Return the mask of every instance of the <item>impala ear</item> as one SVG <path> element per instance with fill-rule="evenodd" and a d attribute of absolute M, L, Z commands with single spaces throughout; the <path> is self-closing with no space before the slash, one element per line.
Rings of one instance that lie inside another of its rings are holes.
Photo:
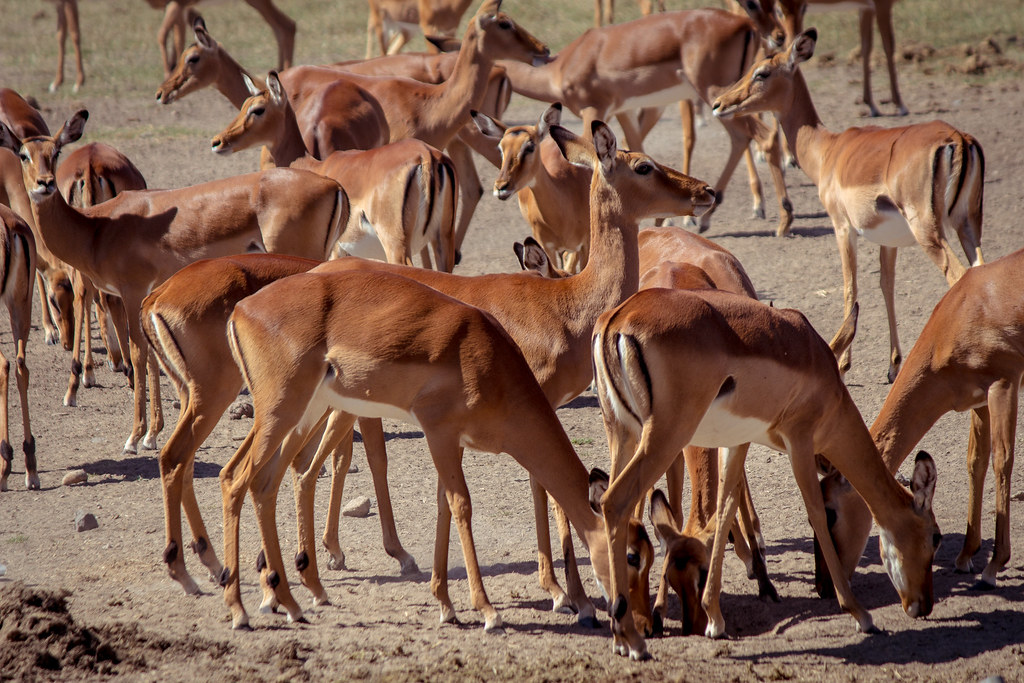
<path fill-rule="evenodd" d="M 590 471 L 589 480 L 590 484 L 589 489 L 589 498 L 591 507 L 596 514 L 603 515 L 602 506 L 602 498 L 609 486 L 609 475 L 599 468 L 595 468 Z"/>
<path fill-rule="evenodd" d="M 792 67 L 802 62 L 809 60 L 813 55 L 817 38 L 817 33 L 816 29 L 812 27 L 799 34 L 794 40 L 789 50 L 789 65 Z"/>
<path fill-rule="evenodd" d="M 471 110 L 470 114 L 473 121 L 477 128 L 483 135 L 496 140 L 500 140 L 507 129 L 507 126 L 478 111 Z"/>
<path fill-rule="evenodd" d="M 17 153 L 21 149 L 22 143 L 20 139 L 4 122 L 0 121 L 0 147 L 5 147 Z"/>
<path fill-rule="evenodd" d="M 203 18 L 196 12 L 193 17 L 192 26 L 196 38 L 197 44 L 203 48 L 213 50 L 216 46 L 216 42 L 208 32 Z"/>
<path fill-rule="evenodd" d="M 283 106 L 287 99 L 287 95 L 276 71 L 273 70 L 269 72 L 267 80 L 267 88 L 271 96 L 272 102 L 278 106 Z"/>
<path fill-rule="evenodd" d="M 548 133 L 557 145 L 562 155 L 569 163 L 590 169 L 594 168 L 595 162 L 593 149 L 581 138 L 562 126 L 556 125 L 549 128 Z"/>
<path fill-rule="evenodd" d="M 660 489 L 655 489 L 651 495 L 650 506 L 650 520 L 655 530 L 656 535 L 663 545 L 667 546 L 669 542 L 679 536 L 680 532 L 677 528 L 673 513 L 665 495 Z"/>
<path fill-rule="evenodd" d="M 80 110 L 69 118 L 54 137 L 56 144 L 60 147 L 74 142 L 80 139 L 84 132 L 84 127 L 89 115 L 88 110 Z"/>
<path fill-rule="evenodd" d="M 915 465 L 911 481 L 911 491 L 914 497 L 914 507 L 917 512 L 922 513 L 931 510 L 937 479 L 937 471 L 934 461 L 928 453 L 922 450 L 917 455 L 915 459 Z"/>
<path fill-rule="evenodd" d="M 486 0 L 476 14 L 477 29 L 483 30 L 486 25 L 495 21 L 498 13 L 500 10 L 501 0 Z"/>
<path fill-rule="evenodd" d="M 255 96 L 260 94 L 261 90 L 247 73 L 243 72 L 242 77 L 250 96 Z"/>
<path fill-rule="evenodd" d="M 551 126 L 560 125 L 562 110 L 562 105 L 559 101 L 550 105 L 543 113 L 538 123 L 537 128 L 538 137 L 541 138 L 547 134 Z"/>
<path fill-rule="evenodd" d="M 554 277 L 549 255 L 541 244 L 536 241 L 532 236 L 527 236 L 523 243 L 515 242 L 513 248 L 523 270 L 536 272 L 548 278 Z"/>
<path fill-rule="evenodd" d="M 592 122 L 592 134 L 596 153 L 601 165 L 602 171 L 605 176 L 609 175 L 614 168 L 616 159 L 617 143 L 614 134 L 608 126 L 602 122 L 596 120 Z"/>

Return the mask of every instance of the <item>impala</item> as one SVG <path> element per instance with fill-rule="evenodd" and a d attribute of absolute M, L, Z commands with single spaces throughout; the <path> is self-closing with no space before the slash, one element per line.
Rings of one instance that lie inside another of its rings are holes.
<path fill-rule="evenodd" d="M 70 33 L 75 58 L 76 78 L 71 92 L 77 93 L 85 81 L 85 76 L 82 59 L 81 40 L 78 7 L 78 0 L 54 0 L 57 23 L 57 31 L 56 35 L 58 51 L 56 71 L 55 76 L 49 87 L 49 92 L 55 92 L 64 83 L 64 70 L 66 39 Z"/>
<path fill-rule="evenodd" d="M 125 368 L 123 364 L 123 352 L 129 349 L 125 313 L 120 297 L 100 293 L 90 280 L 74 268 L 69 269 L 75 296 L 73 357 L 68 388 L 63 401 L 66 406 L 77 406 L 77 392 L 81 379 L 87 388 L 95 385 L 95 379 L 91 344 L 92 304 L 97 303 L 98 322 L 112 369 Z M 69 205 L 77 209 L 84 209 L 110 199 L 127 190 L 146 190 L 146 182 L 141 173 L 130 160 L 114 148 L 102 143 L 91 143 L 75 150 L 58 167 L 56 177 L 58 189 Z M 83 368 L 81 349 L 84 338 L 85 344 L 85 363 Z"/>
<path fill-rule="evenodd" d="M 265 89 L 259 89 L 246 77 L 253 94 L 244 102 L 238 115 L 212 142 L 213 152 L 227 154 L 265 143 L 277 165 L 303 168 L 334 179 L 346 190 L 351 208 L 348 224 L 338 241 L 338 246 L 349 254 L 385 259 L 393 263 L 412 263 L 412 254 L 420 253 L 424 267 L 430 267 L 428 245 L 433 249 L 436 268 L 450 273 L 456 263 L 454 238 L 457 182 L 453 163 L 438 150 L 419 140 L 407 139 L 366 151 L 335 151 L 319 162 L 307 154 L 291 105 L 276 72 L 270 72 Z"/>
<path fill-rule="evenodd" d="M 66 350 L 71 350 L 73 337 L 73 289 L 67 267 L 48 250 L 42 240 L 36 239 L 37 269 L 36 278 L 46 344 L 50 345 L 61 343 Z M 50 134 L 48 126 L 39 111 L 13 90 L 0 87 L 0 121 L 22 138 Z M 0 202 L 10 207 L 28 223 L 37 237 L 31 206 L 22 177 L 21 165 L 17 156 L 0 145 Z"/>
<path fill-rule="evenodd" d="M 286 435 L 314 426 L 328 409 L 380 416 L 396 416 L 423 429 L 438 476 L 438 509 L 450 509 L 456 520 L 469 579 L 472 605 L 484 615 L 486 631 L 501 627 L 501 618 L 488 599 L 481 580 L 471 528 L 472 508 L 461 465 L 463 444 L 490 453 L 508 452 L 558 500 L 586 545 L 596 548 L 590 559 L 600 582 L 606 580 L 608 566 L 600 519 L 588 504 L 589 477 L 515 343 L 490 315 L 406 278 L 380 272 L 308 273 L 274 282 L 236 305 L 227 329 L 232 352 L 253 395 L 255 417 L 252 430 L 221 473 L 225 528 L 225 567 L 221 579 L 235 629 L 249 624 L 239 590 L 238 518 L 247 488 L 252 492 L 266 556 L 267 582 L 293 622 L 303 617 L 289 590 L 276 532 L 275 498 L 287 461 Z M 444 580 L 435 555 L 433 591 L 451 609 Z M 378 322 L 373 329 L 349 321 L 368 317 Z M 354 416 L 341 416 L 350 426 Z M 446 551 L 448 530 L 443 530 Z"/>
<path fill-rule="evenodd" d="M 913 479 L 914 496 L 898 484 L 886 468 L 840 376 L 833 353 L 798 311 L 776 309 L 744 297 L 721 291 L 649 289 L 638 293 L 599 320 L 593 342 L 598 393 L 612 454 L 612 483 L 602 502 L 612 564 L 615 652 L 635 658 L 647 657 L 645 645 L 632 620 L 625 594 L 625 522 L 640 498 L 670 466 L 683 446 L 723 447 L 717 506 L 717 525 L 709 575 L 702 602 L 708 617 L 707 636 L 720 638 L 725 633 L 719 598 L 726 526 L 736 512 L 737 485 L 743 469 L 746 442 L 755 442 L 787 453 L 811 523 L 836 586 L 841 607 L 853 615 L 861 632 L 875 631 L 870 614 L 858 604 L 830 540 L 817 476 L 816 453 L 828 459 L 863 497 L 880 528 L 881 556 L 907 614 L 914 617 L 929 615 L 933 605 L 931 562 L 940 537 L 931 509 L 936 467 L 928 455 L 919 456 Z"/>
<path fill-rule="evenodd" d="M 617 151 L 614 135 L 602 122 L 594 124 L 597 150 L 562 127 L 552 127 L 552 135 L 558 135 L 570 160 L 592 169 L 591 202 L 591 259 L 580 274 L 560 280 L 544 280 L 527 273 L 499 274 L 466 277 L 352 258 L 335 260 L 319 267 L 326 272 L 354 269 L 399 273 L 494 315 L 520 347 L 552 407 L 560 406 L 580 394 L 593 380 L 589 343 L 594 322 L 602 312 L 636 290 L 639 276 L 636 237 L 639 223 L 643 218 L 704 213 L 714 203 L 714 192 L 704 183 L 657 164 L 645 154 Z M 553 597 L 555 609 L 576 608 L 581 623 L 595 624 L 594 610 L 578 582 L 571 554 L 567 556 L 568 599 L 555 580 L 551 566 L 547 524 L 546 499 L 534 481 L 535 516 L 538 524 L 540 583 Z M 564 552 L 572 553 L 566 527 L 560 526 Z M 439 532 L 438 542 L 445 543 L 443 557 L 447 551 L 447 532 Z M 455 612 L 442 609 L 442 618 L 450 618 Z"/>
<path fill-rule="evenodd" d="M 876 20 L 883 47 L 890 83 L 892 104 L 897 108 L 898 115 L 904 116 L 909 113 L 899 91 L 894 60 L 895 44 L 893 22 L 893 10 L 896 0 L 855 0 L 851 3 L 847 0 L 776 0 L 780 17 L 788 37 L 794 38 L 803 31 L 804 14 L 808 11 L 847 10 L 854 6 L 858 9 L 860 22 L 861 55 L 863 75 L 863 103 L 868 106 L 871 117 L 878 117 L 881 113 L 875 104 L 871 90 L 871 57 L 873 37 L 872 32 L 872 19 Z"/>
<path fill-rule="evenodd" d="M 934 423 L 948 411 L 971 411 L 971 424 L 966 458 L 970 491 L 964 544 L 955 561 L 957 572 L 977 572 L 973 557 L 980 548 L 982 505 L 986 472 L 990 462 L 995 476 L 995 540 L 992 554 L 973 590 L 994 590 L 998 574 L 1010 559 L 1010 487 L 1014 457 L 1019 391 L 1024 368 L 1024 354 L 1021 350 L 1022 322 L 1021 290 L 1016 285 L 1024 258 L 1024 252 L 1020 251 L 970 270 L 939 300 L 892 387 L 870 432 L 890 471 L 895 472 Z M 870 522 L 864 519 L 862 502 L 833 490 L 836 524 L 831 534 L 850 574 L 860 559 L 870 531 Z"/>
<path fill-rule="evenodd" d="M 190 594 L 200 590 L 185 568 L 181 530 L 181 509 L 185 510 L 193 538 L 189 544 L 214 579 L 218 578 L 223 568 L 213 551 L 192 486 L 192 468 L 196 450 L 206 439 L 245 383 L 232 359 L 224 329 L 235 303 L 272 281 L 311 269 L 321 261 L 280 255 L 250 254 L 198 261 L 185 267 L 156 288 L 143 302 L 140 319 L 149 344 L 177 390 L 181 404 L 178 421 L 159 456 L 164 501 L 167 544 L 162 556 L 170 574 Z M 394 524 L 386 481 L 386 461 L 380 463 L 371 461 L 386 552 L 400 562 L 403 574 L 417 571 L 414 559 L 401 547 Z M 341 500 L 332 497 L 331 515 L 335 518 L 333 535 L 329 526 L 323 537 L 330 554 L 329 567 L 344 568 L 344 554 L 338 544 L 335 508 Z M 303 583 L 312 591 L 318 605 L 328 600 L 318 578 L 315 551 L 307 553 L 307 567 L 302 572 Z M 314 485 L 320 467 L 302 471 L 296 499 L 313 502 L 311 496 L 298 494 Z M 359 421 L 365 443 L 384 435 L 374 433 L 375 421 Z M 299 515 L 301 543 L 312 531 L 311 510 L 309 515 Z M 379 451 L 367 448 L 369 456 Z"/>
<path fill-rule="evenodd" d="M 29 225 L 7 206 L 0 205 L 0 253 L 3 257 L 0 272 L 0 297 L 8 311 L 15 350 L 15 371 L 19 394 L 24 435 L 23 448 L 26 471 L 25 478 L 26 489 L 40 489 L 35 452 L 35 439 L 31 431 L 28 398 L 29 373 L 25 358 L 26 348 L 31 322 L 33 279 L 36 267 L 35 239 Z M 9 440 L 8 415 L 8 387 L 10 360 L 0 351 L 0 440 L 0 491 L 8 491 L 8 480 L 13 464 L 13 449 Z"/>
<path fill-rule="evenodd" d="M 752 63 L 757 49 L 757 34 L 750 20 L 722 10 L 705 9 L 668 12 L 588 31 L 558 53 L 549 63 L 539 66 L 503 62 L 515 93 L 546 102 L 561 102 L 584 121 L 584 130 L 589 130 L 591 121 L 643 108 L 660 107 L 682 100 L 698 97 L 710 103 L 713 93 L 734 83 Z M 724 122 L 730 141 L 730 152 L 715 188 L 719 200 L 740 159 L 752 139 L 771 145 L 769 156 L 772 178 L 780 205 L 779 235 L 787 234 L 793 218 L 792 206 L 786 191 L 778 144 L 771 141 L 771 130 L 754 117 Z M 619 117 L 630 149 L 642 150 L 643 131 L 628 117 Z M 700 223 L 701 233 L 710 227 L 710 214 L 705 214 Z M 683 169 L 686 173 L 689 160 L 685 156 Z M 764 200 L 755 199 L 755 210 Z M 759 184 L 751 189 L 759 196 Z"/>
<path fill-rule="evenodd" d="M 774 110 L 803 170 L 817 186 L 819 196 L 832 222 L 840 254 L 844 285 L 844 314 L 848 316 L 857 298 L 856 271 L 856 244 L 859 234 L 880 245 L 880 280 L 888 317 L 890 344 L 889 382 L 895 379 L 902 361 L 893 302 L 897 248 L 917 243 L 941 270 L 950 286 L 965 273 L 946 236 L 955 232 L 971 266 L 982 262 L 981 244 L 984 161 L 981 145 L 971 136 L 939 120 L 891 129 L 851 128 L 837 134 L 826 129 L 817 114 L 798 64 L 812 57 L 818 33 L 812 28 L 798 36 L 787 50 L 755 64 L 744 78 L 714 101 L 714 115 L 725 119 L 738 114 Z M 844 372 L 851 364 L 848 350 L 839 361 Z"/>
<path fill-rule="evenodd" d="M 155 438 L 162 425 L 156 359 L 150 357 L 138 318 L 142 300 L 156 285 L 187 264 L 200 258 L 252 251 L 274 251 L 326 259 L 347 219 L 348 204 L 343 192 L 335 181 L 302 171 L 281 168 L 175 190 L 126 192 L 81 213 L 69 206 L 57 190 L 53 174 L 61 148 L 81 138 L 88 115 L 84 109 L 71 116 L 54 137 L 36 136 L 21 140 L 5 126 L 0 125 L 0 145 L 17 151 L 22 161 L 23 179 L 32 201 L 32 213 L 41 238 L 58 256 L 83 273 L 102 291 L 122 297 L 127 317 L 134 377 L 134 424 L 124 450 L 133 454 L 145 434 L 144 447 L 155 448 Z M 150 411 L 153 422 L 146 434 L 146 371 L 153 373 Z"/>
<path fill-rule="evenodd" d="M 426 37 L 441 36 L 451 36 L 455 34 L 461 19 L 473 0 L 368 0 L 369 14 L 367 29 L 367 39 L 366 60 L 375 55 L 392 55 L 398 53 L 417 31 Z"/>

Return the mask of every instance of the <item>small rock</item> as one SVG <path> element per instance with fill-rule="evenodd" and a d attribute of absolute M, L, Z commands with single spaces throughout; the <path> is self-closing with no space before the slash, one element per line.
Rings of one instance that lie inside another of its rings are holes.
<path fill-rule="evenodd" d="M 88 475 L 86 471 L 82 469 L 78 469 L 67 472 L 62 479 L 62 486 L 70 486 L 78 484 L 85 484 L 88 480 Z"/>
<path fill-rule="evenodd" d="M 1011 500 L 1016 501 L 1024 501 L 1024 490 L 1022 490 L 1011 496 Z"/>
<path fill-rule="evenodd" d="M 348 471 L 349 474 L 354 473 L 358 473 L 359 469 L 358 467 L 355 463 L 351 463 L 349 468 Z"/>
<path fill-rule="evenodd" d="M 229 415 L 231 419 L 236 420 L 240 419 L 244 417 L 248 418 L 252 418 L 254 414 L 252 404 L 244 402 L 239 402 L 232 405 L 229 410 Z"/>
<path fill-rule="evenodd" d="M 0 577 L 6 576 L 7 568 L 5 565 L 1 564 L 0 565 Z"/>
<path fill-rule="evenodd" d="M 75 525 L 76 531 L 80 532 L 98 528 L 98 522 L 95 516 L 91 513 L 87 513 L 81 510 L 76 512 L 75 521 Z"/>
<path fill-rule="evenodd" d="M 896 481 L 906 487 L 910 486 L 911 482 L 909 478 L 901 472 L 897 472 L 895 476 Z"/>
<path fill-rule="evenodd" d="M 343 508 L 342 515 L 349 517 L 365 517 L 369 514 L 371 503 L 370 499 L 366 497 L 361 497 L 352 500 Z"/>

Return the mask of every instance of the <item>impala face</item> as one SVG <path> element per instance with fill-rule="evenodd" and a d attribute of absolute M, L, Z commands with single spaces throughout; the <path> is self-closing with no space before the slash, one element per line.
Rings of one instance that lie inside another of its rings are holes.
<path fill-rule="evenodd" d="M 7 147 L 17 154 L 22 164 L 23 178 L 24 185 L 32 201 L 39 203 L 57 192 L 55 173 L 58 157 L 63 146 L 77 140 L 81 137 L 88 114 L 84 109 L 71 116 L 54 137 L 30 137 L 22 141 L 4 124 L 0 122 L 0 147 Z"/>

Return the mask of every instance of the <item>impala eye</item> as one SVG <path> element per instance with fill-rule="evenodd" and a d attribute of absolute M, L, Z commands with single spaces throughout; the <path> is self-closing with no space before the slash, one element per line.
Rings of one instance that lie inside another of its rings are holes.
<path fill-rule="evenodd" d="M 523 146 L 523 154 L 529 154 L 534 152 L 535 146 L 532 141 Z"/>
<path fill-rule="evenodd" d="M 500 28 L 505 29 L 503 30 L 508 30 L 512 28 L 512 24 L 510 21 L 506 20 L 501 20 L 498 24 Z"/>
<path fill-rule="evenodd" d="M 188 58 L 187 61 L 188 64 L 193 65 L 197 64 L 200 60 L 200 56 L 198 55 L 193 55 Z"/>
<path fill-rule="evenodd" d="M 649 163 L 644 162 L 637 165 L 634 171 L 639 175 L 647 175 L 651 173 L 654 169 L 653 165 Z"/>
<path fill-rule="evenodd" d="M 640 564 L 640 554 L 633 552 L 627 553 L 627 564 L 635 568 L 639 568 Z"/>
<path fill-rule="evenodd" d="M 250 111 L 250 115 L 257 116 L 262 116 L 265 112 L 265 108 L 263 107 L 258 107 Z"/>
<path fill-rule="evenodd" d="M 770 74 L 770 72 L 762 70 L 755 73 L 752 80 L 759 81 L 763 81 L 767 79 Z"/>

